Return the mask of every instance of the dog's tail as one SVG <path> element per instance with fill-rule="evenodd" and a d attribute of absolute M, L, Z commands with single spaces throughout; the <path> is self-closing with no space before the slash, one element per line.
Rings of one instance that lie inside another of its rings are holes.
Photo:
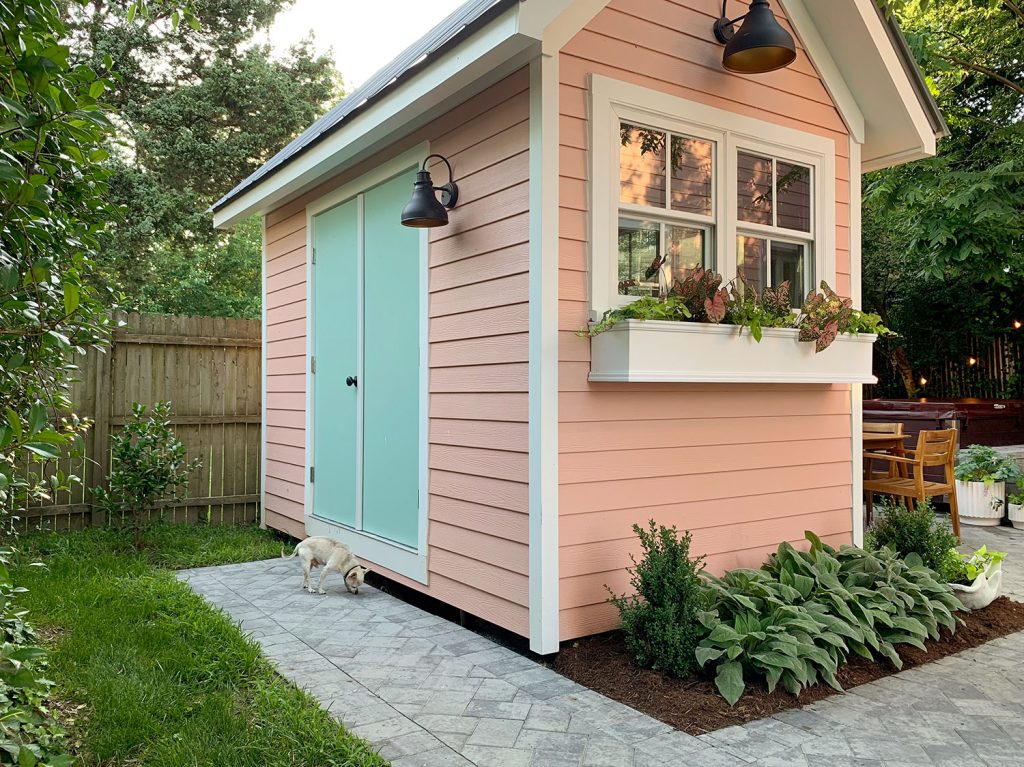
<path fill-rule="evenodd" d="M 290 555 L 286 555 L 283 547 L 281 553 L 281 559 L 289 559 L 293 558 L 297 556 L 297 544 L 294 550 Z"/>

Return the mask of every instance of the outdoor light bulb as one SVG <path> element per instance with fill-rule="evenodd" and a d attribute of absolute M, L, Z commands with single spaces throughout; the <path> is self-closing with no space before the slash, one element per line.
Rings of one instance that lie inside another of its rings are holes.
<path fill-rule="evenodd" d="M 928 384 L 928 379 L 923 376 L 919 379 L 919 383 L 922 387 Z"/>
<path fill-rule="evenodd" d="M 968 358 L 967 362 L 969 366 L 973 366 L 977 364 L 978 360 L 974 357 L 973 356 Z"/>
<path fill-rule="evenodd" d="M 1013 328 L 1018 330 L 1022 328 L 1022 321 L 1020 320 L 1014 320 L 1013 323 Z"/>

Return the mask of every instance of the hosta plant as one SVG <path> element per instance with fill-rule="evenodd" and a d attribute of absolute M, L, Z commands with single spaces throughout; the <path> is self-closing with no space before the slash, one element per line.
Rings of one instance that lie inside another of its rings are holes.
<path fill-rule="evenodd" d="M 701 624 L 710 632 L 697 649 L 697 658 L 704 668 L 713 667 L 719 692 L 732 704 L 741 697 L 748 679 L 763 679 L 771 691 L 778 685 L 795 694 L 821 680 L 839 689 L 836 672 L 854 653 L 870 660 L 882 655 L 898 668 L 903 666 L 895 646 L 906 643 L 924 649 L 924 638 L 939 639 L 941 627 L 956 630 L 955 611 L 963 608 L 948 585 L 914 553 L 905 560 L 886 547 L 875 553 L 847 545 L 837 550 L 823 543 L 809 531 L 810 551 L 800 551 L 785 542 L 760 570 L 735 570 L 720 579 L 705 575 L 705 583 L 714 596 L 712 607 L 700 614 Z"/>

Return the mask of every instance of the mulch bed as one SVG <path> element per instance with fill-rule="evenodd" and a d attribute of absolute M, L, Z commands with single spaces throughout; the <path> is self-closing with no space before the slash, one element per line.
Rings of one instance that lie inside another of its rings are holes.
<path fill-rule="evenodd" d="M 552 665 L 555 670 L 578 683 L 628 705 L 689 734 L 696 735 L 768 717 L 781 711 L 809 704 L 838 693 L 821 683 L 794 696 L 780 689 L 769 695 L 766 687 L 749 683 L 743 696 L 733 708 L 719 695 L 712 680 L 704 678 L 680 680 L 638 667 L 626 650 L 621 631 L 574 642 L 563 647 Z M 944 629 L 942 641 L 926 641 L 927 652 L 903 644 L 897 647 L 906 670 L 983 644 L 989 641 L 1024 629 L 1024 605 L 1001 596 L 988 607 L 976 612 L 959 614 L 966 622 L 952 636 Z M 845 690 L 899 672 L 888 661 L 872 662 L 856 656 L 836 674 Z"/>

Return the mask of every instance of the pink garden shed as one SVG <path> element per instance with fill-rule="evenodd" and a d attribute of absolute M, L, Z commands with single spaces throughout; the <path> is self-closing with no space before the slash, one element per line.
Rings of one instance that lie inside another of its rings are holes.
<path fill-rule="evenodd" d="M 723 0 L 470 0 L 215 205 L 215 225 L 226 228 L 255 213 L 264 217 L 264 522 L 295 536 L 332 535 L 348 542 L 376 571 L 527 638 L 535 652 L 554 653 L 562 641 L 610 629 L 618 620 L 604 586 L 625 590 L 634 523 L 657 522 L 690 530 L 713 571 L 758 563 L 783 540 L 798 541 L 809 528 L 832 544 L 861 538 L 861 384 L 871 381 L 871 335 L 843 336 L 819 355 L 790 328 L 767 329 L 760 344 L 738 327 L 692 322 L 624 322 L 593 338 L 577 333 L 609 310 L 655 295 L 700 267 L 763 289 L 788 280 L 799 297 L 823 280 L 859 302 L 861 177 L 864 172 L 933 155 L 944 126 L 898 29 L 868 0 L 727 0 L 726 18 L 775 14 L 769 42 L 751 38 L 746 20 L 724 28 L 727 47 L 714 34 Z M 459 192 L 456 204 L 442 191 L 451 174 Z"/>

